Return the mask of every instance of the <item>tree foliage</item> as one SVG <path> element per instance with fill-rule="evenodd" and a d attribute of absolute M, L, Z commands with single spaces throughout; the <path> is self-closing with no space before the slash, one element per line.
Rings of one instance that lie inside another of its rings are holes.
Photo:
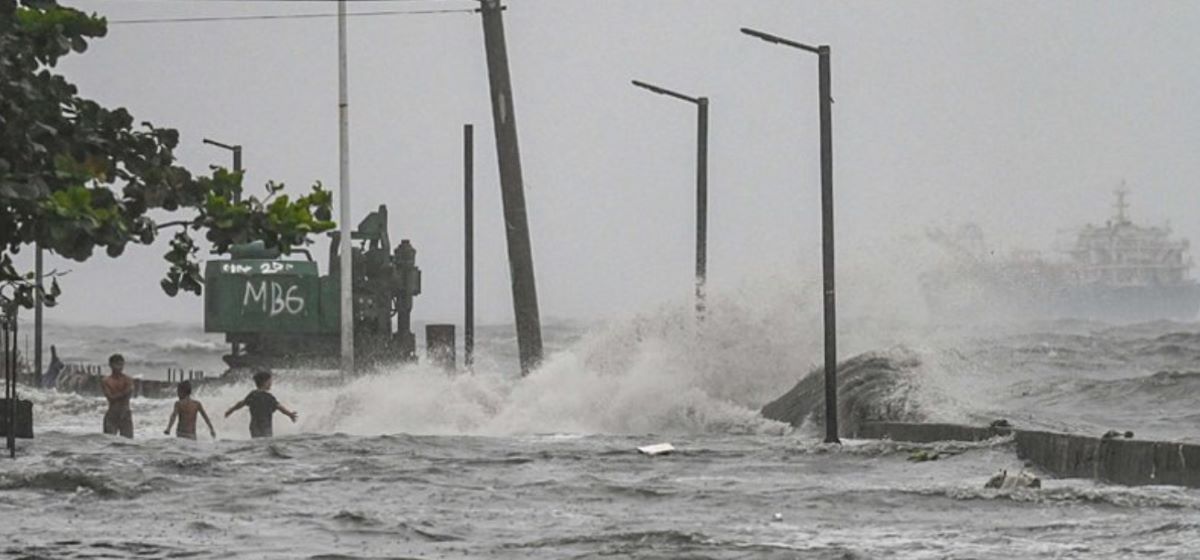
<path fill-rule="evenodd" d="M 110 257 L 120 256 L 128 244 L 152 244 L 164 228 L 177 228 L 165 258 L 171 264 L 161 285 L 172 296 L 181 291 L 200 293 L 202 286 L 195 235 L 201 233 L 217 252 L 225 252 L 234 244 L 257 240 L 284 251 L 309 242 L 308 235 L 331 230 L 331 194 L 317 183 L 308 194 L 292 199 L 282 192 L 282 184 L 268 183 L 264 197 L 242 196 L 242 175 L 214 167 L 208 175 L 195 176 L 177 163 L 173 151 L 179 143 L 179 132 L 136 120 L 125 108 L 109 109 L 80 96 L 76 87 L 53 70 L 62 57 L 87 50 L 88 42 L 106 35 L 106 19 L 57 4 L 56 0 L 0 0 L 0 303 L 30 307 L 34 299 L 33 275 L 18 271 L 13 256 L 36 243 L 49 252 L 82 262 L 101 249 Z M 50 304 L 58 293 L 56 281 L 44 294 Z"/>

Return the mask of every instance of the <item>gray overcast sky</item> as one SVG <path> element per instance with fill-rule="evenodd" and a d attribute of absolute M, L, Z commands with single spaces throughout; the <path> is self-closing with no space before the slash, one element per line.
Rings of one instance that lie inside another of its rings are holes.
<path fill-rule="evenodd" d="M 737 31 L 743 25 L 833 47 L 835 174 L 842 274 L 871 272 L 871 263 L 904 261 L 904 242 L 928 225 L 977 221 L 991 238 L 1004 244 L 1046 249 L 1063 229 L 1110 216 L 1113 188 L 1128 181 L 1135 220 L 1172 224 L 1181 235 L 1199 241 L 1200 116 L 1194 103 L 1200 87 L 1200 2 L 820 2 L 749 0 L 510 0 L 506 25 L 543 316 L 592 318 L 626 312 L 689 296 L 693 237 L 694 108 L 629 86 L 633 77 L 712 99 L 709 272 L 717 288 L 763 273 L 815 269 L 819 262 L 816 58 L 745 37 Z M 426 281 L 414 315 L 425 320 L 458 320 L 461 315 L 461 125 L 477 124 L 478 302 L 481 321 L 508 321 L 511 313 L 480 21 L 476 14 L 354 18 L 350 20 L 350 95 L 353 204 L 356 220 L 381 203 L 390 206 L 393 239 L 412 238 Z M 111 26 L 109 35 L 61 66 L 86 97 L 129 108 L 137 118 L 181 130 L 181 160 L 195 170 L 227 160 L 227 152 L 200 144 L 204 136 L 244 145 L 250 186 L 278 179 L 299 190 L 318 180 L 337 190 L 336 21 L 332 19 Z M 121 259 L 50 265 L 73 269 L 52 319 L 116 324 L 202 319 L 201 298 L 167 298 L 157 286 L 165 268 L 162 246 L 129 250 Z M 335 12 L 333 2 L 64 1 L 115 20 L 150 17 Z M 473 7 L 473 1 L 441 1 L 356 4 L 355 10 Z"/>

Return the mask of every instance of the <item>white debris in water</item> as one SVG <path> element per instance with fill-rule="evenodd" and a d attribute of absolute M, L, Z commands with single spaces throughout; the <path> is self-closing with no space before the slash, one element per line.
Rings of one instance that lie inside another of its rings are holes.
<path fill-rule="evenodd" d="M 652 456 L 667 454 L 674 452 L 675 450 L 674 446 L 669 443 L 661 443 L 659 444 L 655 444 L 639 447 L 637 449 L 640 453 Z"/>

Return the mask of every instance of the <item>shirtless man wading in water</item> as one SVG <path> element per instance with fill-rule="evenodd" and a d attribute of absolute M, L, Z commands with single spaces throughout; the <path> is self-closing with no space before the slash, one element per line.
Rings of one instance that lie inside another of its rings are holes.
<path fill-rule="evenodd" d="M 109 407 L 103 419 L 103 430 L 105 434 L 119 434 L 124 437 L 133 438 L 133 425 L 130 404 L 130 400 L 134 391 L 133 379 L 123 373 L 124 359 L 120 354 L 113 354 L 109 360 L 111 375 L 101 380 L 101 388 L 109 403 Z"/>

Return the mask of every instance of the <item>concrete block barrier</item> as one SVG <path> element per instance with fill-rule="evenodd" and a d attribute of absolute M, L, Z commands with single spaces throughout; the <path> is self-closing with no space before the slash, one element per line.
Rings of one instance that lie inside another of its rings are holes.
<path fill-rule="evenodd" d="M 1200 488 L 1200 445 L 1181 443 L 1112 438 L 1102 438 L 1052 432 L 994 427 L 978 427 L 962 425 L 884 422 L 868 422 L 861 425 L 853 437 L 868 439 L 885 439 L 921 443 L 940 441 L 982 441 L 994 437 L 1012 434 L 1018 457 L 1051 475 L 1061 478 L 1083 478 L 1124 485 L 1172 485 Z"/>

